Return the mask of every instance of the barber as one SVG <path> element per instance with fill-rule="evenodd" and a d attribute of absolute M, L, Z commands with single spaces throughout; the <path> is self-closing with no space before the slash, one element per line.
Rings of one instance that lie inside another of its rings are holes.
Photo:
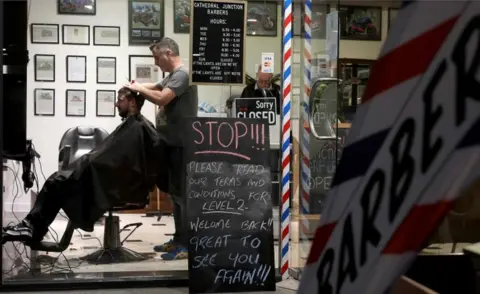
<path fill-rule="evenodd" d="M 244 88 L 241 94 L 241 98 L 264 97 L 276 97 L 276 113 L 280 114 L 281 101 L 280 96 L 280 86 L 271 82 L 274 74 L 270 73 L 262 72 L 262 66 L 260 65 L 257 70 L 257 79 L 254 84 L 248 85 Z"/>
<path fill-rule="evenodd" d="M 140 93 L 149 101 L 159 107 L 156 119 L 156 127 L 160 136 L 167 143 L 167 164 L 169 183 L 169 194 L 173 203 L 173 212 L 175 228 L 175 233 L 173 239 L 163 244 L 155 246 L 154 250 L 158 252 L 166 252 L 161 257 L 166 260 L 187 259 L 187 238 L 186 197 L 182 193 L 181 181 L 183 170 L 183 146 L 184 137 L 183 123 L 186 117 L 192 117 L 197 116 L 198 106 L 198 100 L 197 87 L 189 84 L 189 73 L 180 56 L 178 42 L 166 37 L 151 45 L 150 49 L 155 60 L 155 64 L 164 72 L 168 72 L 170 74 L 160 82 L 155 84 L 141 84 L 134 82 L 125 86 Z"/>

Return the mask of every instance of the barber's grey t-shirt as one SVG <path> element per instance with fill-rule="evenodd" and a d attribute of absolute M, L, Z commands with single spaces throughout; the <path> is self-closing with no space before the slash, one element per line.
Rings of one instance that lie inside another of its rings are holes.
<path fill-rule="evenodd" d="M 196 117 L 198 110 L 198 100 L 197 85 L 190 85 L 189 78 L 189 73 L 187 67 L 180 67 L 168 75 L 168 76 L 156 85 L 160 89 L 170 88 L 177 96 L 172 100 L 159 111 L 156 118 L 156 127 L 159 134 L 162 138 L 166 140 L 167 144 L 171 146 L 183 146 L 184 135 L 183 124 L 186 117 Z"/>

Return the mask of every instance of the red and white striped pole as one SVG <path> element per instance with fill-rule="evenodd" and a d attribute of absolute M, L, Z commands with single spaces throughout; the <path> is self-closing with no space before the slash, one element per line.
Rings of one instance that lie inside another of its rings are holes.
<path fill-rule="evenodd" d="M 284 0 L 283 5 L 283 13 L 284 17 L 283 26 L 283 81 L 282 85 L 283 89 L 282 118 L 282 130 L 281 139 L 282 161 L 281 165 L 282 169 L 281 188 L 282 193 L 281 214 L 281 273 L 282 279 L 288 278 L 289 260 L 290 223 L 290 196 L 291 198 L 290 183 L 291 133 L 291 89 L 292 37 L 292 0 Z"/>

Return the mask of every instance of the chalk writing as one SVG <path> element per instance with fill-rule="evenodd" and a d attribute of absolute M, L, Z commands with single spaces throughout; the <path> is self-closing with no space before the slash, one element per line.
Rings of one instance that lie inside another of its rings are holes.
<path fill-rule="evenodd" d="M 240 141 L 242 138 L 251 140 L 251 148 L 259 150 L 265 150 L 265 144 L 266 128 L 265 124 L 251 123 L 247 123 L 240 121 L 236 121 L 232 123 L 228 122 L 219 122 L 214 120 L 210 121 L 193 121 L 192 126 L 194 133 L 193 143 L 203 146 L 209 150 L 200 150 L 196 151 L 196 154 L 222 154 L 240 157 L 249 161 L 251 156 L 247 156 L 240 151 Z"/>
<path fill-rule="evenodd" d="M 216 283 L 220 282 L 230 284 L 239 284 L 237 283 L 245 284 L 249 284 L 262 283 L 266 281 L 269 275 L 272 268 L 270 265 L 261 264 L 259 267 L 252 270 L 236 269 L 238 270 L 230 270 L 222 269 L 218 271 L 214 281 Z"/>
<path fill-rule="evenodd" d="M 229 119 L 195 118 L 188 122 L 189 129 L 185 136 L 190 140 L 186 145 L 186 186 L 189 238 L 190 275 L 195 292 L 229 292 L 241 290 L 249 292 L 259 289 L 274 289 L 275 282 L 273 268 L 273 228 L 271 184 L 271 176 L 268 164 L 268 126 L 266 121 Z M 261 150 L 252 150 L 252 144 L 262 146 Z M 231 157 L 232 152 L 240 155 Z"/>

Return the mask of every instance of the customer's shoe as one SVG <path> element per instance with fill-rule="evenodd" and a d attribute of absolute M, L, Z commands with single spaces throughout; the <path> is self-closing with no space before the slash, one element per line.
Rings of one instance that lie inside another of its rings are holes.
<path fill-rule="evenodd" d="M 176 242 L 172 239 L 171 240 L 163 244 L 154 246 L 154 248 L 153 248 L 155 252 L 171 252 L 176 250 L 177 246 Z"/>
<path fill-rule="evenodd" d="M 188 257 L 188 249 L 182 246 L 178 246 L 177 249 L 168 253 L 162 254 L 161 257 L 164 260 L 180 260 L 187 259 Z"/>
<path fill-rule="evenodd" d="M 2 243 L 9 242 L 31 242 L 33 237 L 33 228 L 31 224 L 26 220 L 22 220 L 18 225 L 4 227 L 2 233 Z"/>

